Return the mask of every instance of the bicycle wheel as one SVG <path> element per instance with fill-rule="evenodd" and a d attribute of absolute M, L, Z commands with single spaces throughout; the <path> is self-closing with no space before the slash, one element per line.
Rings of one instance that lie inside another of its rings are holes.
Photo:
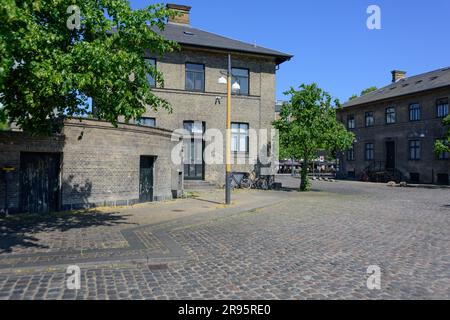
<path fill-rule="evenodd" d="M 266 179 L 259 179 L 257 183 L 257 188 L 259 189 L 266 190 L 268 189 L 268 185 Z"/>
<path fill-rule="evenodd" d="M 243 189 L 250 189 L 252 185 L 252 183 L 249 178 L 244 178 L 241 180 L 240 187 Z"/>

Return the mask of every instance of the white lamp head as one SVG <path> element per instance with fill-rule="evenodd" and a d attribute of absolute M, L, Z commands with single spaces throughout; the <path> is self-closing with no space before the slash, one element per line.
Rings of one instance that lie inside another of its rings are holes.
<path fill-rule="evenodd" d="M 232 86 L 232 90 L 235 91 L 236 91 L 240 90 L 240 86 L 239 83 L 235 82 L 234 82 Z"/>
<path fill-rule="evenodd" d="M 218 83 L 221 84 L 227 84 L 227 79 L 223 76 L 222 76 L 218 79 Z"/>

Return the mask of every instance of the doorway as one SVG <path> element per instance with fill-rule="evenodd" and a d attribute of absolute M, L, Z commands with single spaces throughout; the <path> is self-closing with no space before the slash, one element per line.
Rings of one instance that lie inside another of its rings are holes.
<path fill-rule="evenodd" d="M 184 180 L 204 180 L 204 158 L 203 156 L 205 144 L 204 146 L 203 134 L 205 130 L 205 123 L 198 121 L 184 121 L 183 125 L 184 129 L 190 133 L 190 138 L 184 140 Z"/>
<path fill-rule="evenodd" d="M 139 200 L 141 203 L 146 202 L 153 202 L 154 177 L 154 168 L 155 156 L 140 156 L 140 167 L 139 190 Z"/>
<path fill-rule="evenodd" d="M 394 169 L 396 165 L 395 152 L 395 142 L 393 141 L 386 141 L 386 169 Z"/>
<path fill-rule="evenodd" d="M 28 213 L 47 213 L 59 210 L 60 186 L 60 154 L 54 153 L 21 152 L 20 157 L 20 211 Z"/>

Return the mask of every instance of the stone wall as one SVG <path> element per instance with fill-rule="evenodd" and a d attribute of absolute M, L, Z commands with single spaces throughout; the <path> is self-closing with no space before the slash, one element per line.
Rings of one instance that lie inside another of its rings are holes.
<path fill-rule="evenodd" d="M 133 125 L 120 124 L 118 128 L 112 127 L 109 123 L 91 120 L 71 120 L 66 122 L 61 135 L 47 138 L 39 138 L 30 136 L 22 132 L 0 132 L 0 167 L 11 165 L 17 168 L 13 175 L 12 181 L 8 182 L 8 201 L 11 208 L 19 209 L 20 188 L 19 177 L 21 152 L 37 152 L 58 153 L 62 155 L 60 175 L 61 199 L 61 210 L 68 210 L 83 207 L 110 205 L 129 205 L 139 201 L 139 176 L 140 156 L 156 156 L 154 175 L 154 200 L 160 200 L 172 198 L 172 191 L 180 188 L 178 181 L 181 167 L 173 164 L 170 157 L 172 149 L 176 142 L 171 142 L 171 132 L 164 129 L 140 127 Z M 0 208 L 4 208 L 5 190 L 4 172 L 0 184 Z"/>
<path fill-rule="evenodd" d="M 348 161 L 345 153 L 342 159 L 341 172 L 344 176 L 353 170 L 358 178 L 371 161 L 364 161 L 364 153 L 365 143 L 374 143 L 375 153 L 375 161 L 386 162 L 385 141 L 394 141 L 396 148 L 396 168 L 402 172 L 406 180 L 410 179 L 410 173 L 420 173 L 420 183 L 437 183 L 437 174 L 450 174 L 450 160 L 438 160 L 434 152 L 434 144 L 436 140 L 443 137 L 445 131 L 442 125 L 442 119 L 437 118 L 436 107 L 436 100 L 450 96 L 450 87 L 429 92 L 425 92 L 375 103 L 346 108 L 338 112 L 338 119 L 347 126 L 347 115 L 355 115 L 356 127 L 353 131 L 356 135 L 355 152 L 355 161 Z M 421 160 L 410 160 L 409 153 L 409 140 L 421 140 Z M 409 106 L 413 103 L 419 103 L 421 107 L 421 121 L 409 121 Z M 396 108 L 396 124 L 385 124 L 385 109 L 392 106 Z M 365 114 L 368 110 L 374 112 L 375 122 L 374 127 L 365 127 Z"/>

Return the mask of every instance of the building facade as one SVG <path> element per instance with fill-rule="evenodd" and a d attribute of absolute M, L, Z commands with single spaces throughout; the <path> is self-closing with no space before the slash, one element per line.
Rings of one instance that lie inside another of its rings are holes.
<path fill-rule="evenodd" d="M 450 85 L 450 67 L 407 78 L 405 72 L 399 71 L 392 71 L 393 80 L 390 85 L 345 103 L 338 113 L 338 119 L 351 131 L 355 133 L 356 138 L 352 148 L 341 155 L 340 175 L 347 178 L 378 181 L 399 180 L 415 183 L 449 184 L 450 166 L 450 158 L 448 153 L 436 154 L 434 150 L 434 145 L 437 140 L 443 138 L 445 131 L 442 121 L 449 113 Z"/>
<path fill-rule="evenodd" d="M 155 93 L 170 103 L 173 108 L 172 114 L 162 110 L 156 112 L 149 108 L 142 118 L 158 127 L 173 130 L 183 128 L 193 133 L 202 133 L 209 129 L 219 129 L 225 139 L 226 117 L 226 85 L 219 84 L 218 80 L 228 68 L 228 54 L 231 54 L 232 74 L 232 82 L 240 84 L 240 90 L 232 94 L 232 150 L 234 162 L 233 172 L 251 172 L 254 166 L 249 158 L 249 152 L 254 146 L 249 145 L 248 130 L 271 129 L 274 118 L 275 86 L 275 73 L 280 64 L 290 59 L 293 56 L 273 50 L 227 38 L 195 28 L 190 25 L 190 6 L 168 5 L 169 8 L 179 11 L 181 15 L 170 20 L 162 34 L 168 39 L 176 41 L 181 45 L 181 50 L 161 57 L 148 53 L 146 57 L 164 76 L 164 87 L 157 87 L 153 80 Z M 185 151 L 184 179 L 206 181 L 220 186 L 225 183 L 225 164 L 205 164 L 202 156 L 207 144 L 203 139 L 194 139 Z M 223 143 L 223 155 L 226 150 Z"/>

